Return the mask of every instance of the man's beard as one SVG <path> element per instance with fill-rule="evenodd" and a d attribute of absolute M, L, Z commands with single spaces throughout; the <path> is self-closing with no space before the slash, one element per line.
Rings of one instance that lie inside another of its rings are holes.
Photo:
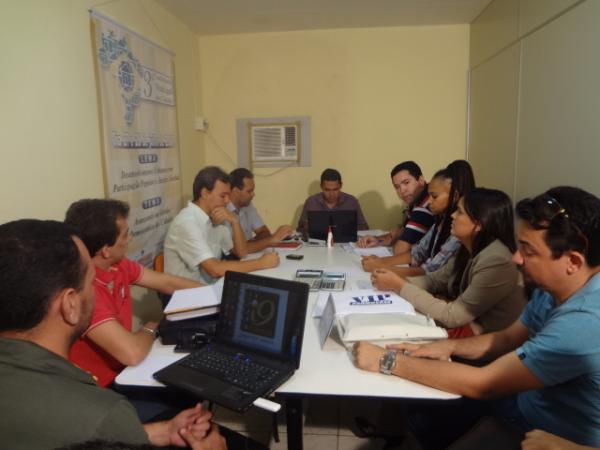
<path fill-rule="evenodd" d="M 527 273 L 523 268 L 522 266 L 518 266 L 519 271 L 521 274 L 523 278 L 524 290 L 527 300 L 528 300 L 532 297 L 533 291 L 539 288 L 539 286 Z"/>
<path fill-rule="evenodd" d="M 85 320 L 84 320 L 76 326 L 71 337 L 70 338 L 70 346 L 74 345 L 74 344 L 84 333 L 89 327 L 91 323 L 92 316 L 91 312 L 90 314 L 87 314 L 87 316 Z"/>

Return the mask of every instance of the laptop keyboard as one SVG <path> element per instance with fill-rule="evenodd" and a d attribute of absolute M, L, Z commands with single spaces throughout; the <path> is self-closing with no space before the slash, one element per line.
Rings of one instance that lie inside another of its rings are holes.
<path fill-rule="evenodd" d="M 193 353 L 180 362 L 182 365 L 205 372 L 246 390 L 252 392 L 261 392 L 270 386 L 275 378 L 280 372 L 252 361 L 251 358 L 245 355 L 224 353 L 213 350 L 209 344 L 204 348 Z"/>

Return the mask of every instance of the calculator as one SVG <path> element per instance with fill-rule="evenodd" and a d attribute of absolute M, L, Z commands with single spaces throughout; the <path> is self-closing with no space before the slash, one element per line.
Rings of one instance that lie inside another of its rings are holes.
<path fill-rule="evenodd" d="M 324 272 L 323 270 L 309 269 L 298 269 L 296 273 L 294 281 L 303 282 L 309 284 L 311 291 L 325 290 L 328 291 L 343 291 L 345 286 L 346 274 L 341 272 Z"/>
<path fill-rule="evenodd" d="M 294 281 L 303 282 L 309 284 L 311 291 L 316 291 L 320 289 L 323 275 L 323 270 L 301 269 L 297 269 Z"/>
<path fill-rule="evenodd" d="M 322 277 L 320 289 L 330 291 L 343 291 L 345 286 L 346 274 L 341 272 L 325 272 Z"/>

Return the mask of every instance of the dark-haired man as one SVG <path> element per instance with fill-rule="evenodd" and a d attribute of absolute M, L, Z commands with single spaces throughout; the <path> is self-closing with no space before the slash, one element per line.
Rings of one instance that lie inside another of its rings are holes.
<path fill-rule="evenodd" d="M 208 283 L 212 283 L 224 275 L 227 270 L 247 272 L 275 267 L 280 263 L 277 253 L 267 253 L 256 259 L 240 261 L 222 259 L 232 252 L 239 258 L 245 258 L 248 253 L 246 239 L 237 215 L 226 208 L 230 198 L 231 189 L 230 178 L 223 170 L 215 166 L 208 166 L 197 173 L 193 186 L 193 199 L 175 218 L 169 228 L 165 241 L 165 271 L 181 276 L 195 279 Z"/>
<path fill-rule="evenodd" d="M 393 229 L 387 234 L 380 236 L 365 236 L 358 240 L 359 247 L 389 246 L 394 245 L 394 254 L 409 252 L 412 246 L 420 241 L 422 237 L 426 234 L 434 223 L 435 219 L 428 206 L 429 200 L 427 185 L 420 167 L 413 161 L 405 161 L 395 166 L 391 172 L 391 181 L 398 196 L 407 206 L 403 225 Z"/>
<path fill-rule="evenodd" d="M 94 438 L 133 443 L 150 443 L 161 446 L 171 445 L 185 446 L 190 431 L 197 438 L 203 438 L 210 427 L 210 413 L 202 411 L 200 406 L 182 412 L 170 421 L 141 425 L 134 409 L 124 397 L 112 391 L 99 388 L 90 374 L 67 361 L 70 346 L 88 326 L 94 309 L 95 297 L 93 283 L 95 276 L 95 268 L 84 244 L 77 236 L 78 231 L 64 223 L 27 219 L 0 225 L 0 380 L 0 432 L 2 447 L 16 450 L 49 449 Z M 214 445 L 211 449 L 222 450 L 223 446 Z"/>
<path fill-rule="evenodd" d="M 308 211 L 352 210 L 356 211 L 357 219 L 357 230 L 366 230 L 369 228 L 357 198 L 351 195 L 341 191 L 343 184 L 340 172 L 334 169 L 328 168 L 323 171 L 320 178 L 321 193 L 315 194 L 307 198 L 304 204 L 298 225 L 298 231 L 302 233 L 308 232 Z"/>
<path fill-rule="evenodd" d="M 82 337 L 75 342 L 69 356 L 72 361 L 95 376 L 101 386 L 109 386 L 124 367 L 139 364 L 149 352 L 155 337 L 158 324 L 154 322 L 145 323 L 137 332 L 132 332 L 132 322 L 133 314 L 130 287 L 133 284 L 169 294 L 175 290 L 202 286 L 197 281 L 154 271 L 144 267 L 126 257 L 128 245 L 132 238 L 128 224 L 129 205 L 121 201 L 109 199 L 83 199 L 72 204 L 66 214 L 65 222 L 78 229 L 82 240 L 91 256 L 95 269 L 94 287 L 96 294 L 96 305 L 89 328 L 85 330 Z"/>
<path fill-rule="evenodd" d="M 441 341 L 426 345 L 398 345 L 388 350 L 365 343 L 358 343 L 354 349 L 357 366 L 366 370 L 381 371 L 472 398 L 485 399 L 518 394 L 503 401 L 498 416 L 515 425 L 522 433 L 535 428 L 544 430 L 581 444 L 600 447 L 600 397 L 597 392 L 600 381 L 600 212 L 600 199 L 578 188 L 556 187 L 537 197 L 520 201 L 517 205 L 519 246 L 513 260 L 522 267 L 524 276 L 538 286 L 519 320 L 505 330 L 469 338 Z M 435 433 L 415 429 L 428 448 L 445 447 L 452 438 L 465 431 L 469 424 L 459 422 L 466 415 L 441 408 L 445 417 L 436 424 Z M 474 360 L 494 360 L 482 368 L 448 361 L 451 356 Z"/>
<path fill-rule="evenodd" d="M 252 172 L 245 168 L 237 168 L 229 174 L 231 185 L 230 201 L 227 205 L 228 209 L 239 217 L 240 225 L 247 240 L 247 248 L 249 253 L 258 252 L 281 241 L 285 238 L 293 233 L 293 229 L 288 225 L 280 226 L 273 234 L 269 229 L 260 216 L 252 203 L 255 193 L 255 187 L 254 176 Z"/>

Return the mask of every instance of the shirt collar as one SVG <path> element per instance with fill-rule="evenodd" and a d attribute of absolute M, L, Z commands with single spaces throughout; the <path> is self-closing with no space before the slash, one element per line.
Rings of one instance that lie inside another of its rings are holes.
<path fill-rule="evenodd" d="M 193 202 L 189 201 L 188 205 L 191 209 L 196 219 L 202 223 L 206 223 L 211 222 L 210 218 L 202 208 Z"/>
<path fill-rule="evenodd" d="M 348 196 L 344 192 L 340 192 L 340 197 L 339 195 L 338 201 L 334 207 L 335 208 L 339 207 L 341 205 L 346 201 Z M 328 207 L 323 196 L 323 195 L 322 191 L 317 197 L 317 201 L 323 206 L 327 208 L 329 208 Z"/>
<path fill-rule="evenodd" d="M 597 273 L 591 277 L 584 286 L 583 286 L 570 297 L 581 296 L 590 294 L 595 291 L 600 290 L 600 273 Z"/>
<path fill-rule="evenodd" d="M 226 205 L 228 210 L 237 214 L 238 216 L 240 213 L 241 208 L 239 209 L 237 208 L 233 202 L 230 202 Z"/>
<path fill-rule="evenodd" d="M 118 263 L 113 265 L 107 270 L 105 270 L 95 265 L 95 280 L 101 283 L 106 285 L 113 281 L 118 270 Z"/>
<path fill-rule="evenodd" d="M 0 338 L 0 361 L 7 361 L 10 365 L 27 369 L 34 369 L 40 372 L 50 375 L 56 374 L 60 376 L 69 378 L 85 384 L 96 385 L 93 375 L 81 369 L 66 359 L 35 343 L 25 340 L 6 338 Z"/>
<path fill-rule="evenodd" d="M 428 194 L 428 187 L 427 182 L 424 186 L 423 190 L 419 196 L 413 201 L 410 206 L 411 208 L 421 203 Z"/>

